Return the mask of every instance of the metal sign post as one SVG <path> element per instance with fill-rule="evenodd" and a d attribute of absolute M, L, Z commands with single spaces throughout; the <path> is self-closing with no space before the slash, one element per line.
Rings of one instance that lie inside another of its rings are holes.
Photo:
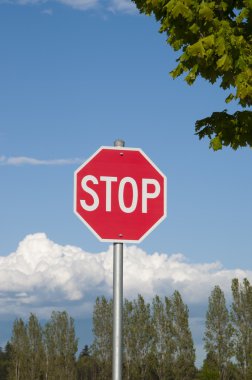
<path fill-rule="evenodd" d="M 123 309 L 123 243 L 114 243 L 113 246 L 113 363 L 112 380 L 122 380 L 122 343 Z"/>
<path fill-rule="evenodd" d="M 114 243 L 113 246 L 113 340 L 112 379 L 115 380 L 122 380 L 122 365 L 123 345 L 122 341 L 123 331 L 123 243 Z M 117 140 L 114 142 L 114 146 L 123 147 L 125 142 L 121 140 Z"/>
<path fill-rule="evenodd" d="M 140 243 L 166 216 L 166 177 L 142 150 L 138 148 L 124 148 L 124 140 L 116 140 L 113 147 L 101 147 L 74 172 L 74 211 L 80 219 L 94 234 L 101 241 L 113 242 L 113 366 L 112 370 L 113 380 L 122 380 L 123 332 L 123 242 Z"/>

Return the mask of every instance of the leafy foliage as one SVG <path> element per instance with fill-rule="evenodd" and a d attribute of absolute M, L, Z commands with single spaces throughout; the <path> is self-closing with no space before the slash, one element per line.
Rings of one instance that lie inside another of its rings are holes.
<path fill-rule="evenodd" d="M 7 380 L 8 376 L 9 369 L 10 365 L 11 351 L 11 346 L 10 342 L 7 342 L 7 343 L 4 350 L 0 347 L 0 380 Z"/>
<path fill-rule="evenodd" d="M 29 356 L 27 355 L 29 347 L 27 331 L 27 327 L 21 318 L 15 320 L 13 325 L 13 329 L 11 341 L 11 348 L 12 346 L 11 353 L 12 353 L 11 358 L 11 364 L 9 374 L 9 380 L 24 380 L 29 379 L 28 375 L 29 369 L 28 371 L 29 363 Z"/>
<path fill-rule="evenodd" d="M 252 103 L 252 5 L 251 0 L 141 0 L 132 0 L 137 6 L 141 13 L 149 15 L 154 14 L 157 21 L 161 23 L 160 32 L 167 34 L 167 42 L 174 50 L 179 52 L 178 64 L 170 74 L 174 79 L 185 73 L 185 80 L 190 86 L 199 75 L 213 84 L 218 80 L 222 89 L 231 91 L 226 99 L 226 104 L 235 99 L 243 107 L 249 107 Z M 196 121 L 196 134 L 201 138 L 206 136 L 210 137 L 210 147 L 215 150 L 221 149 L 223 145 L 234 149 L 245 146 L 252 146 L 252 111 L 246 110 L 229 115 L 225 112 L 216 112 L 207 118 Z"/>
<path fill-rule="evenodd" d="M 189 326 L 189 311 L 187 305 L 185 305 L 179 292 L 175 291 L 171 299 L 171 308 L 173 320 L 174 338 L 175 353 L 173 369 L 174 376 L 174 380 L 181 380 L 179 379 L 189 380 L 193 379 L 195 374 L 195 368 L 194 364 L 195 360 L 195 351 L 191 332 Z"/>
<path fill-rule="evenodd" d="M 193 380 L 195 372 L 195 352 L 191 333 L 188 320 L 189 318 L 187 306 L 183 303 L 182 297 L 176 290 L 171 298 L 166 297 L 163 301 L 157 296 L 153 299 L 152 304 L 145 301 L 143 296 L 139 295 L 134 301 L 125 300 L 123 314 L 124 314 L 123 323 L 124 333 L 123 340 L 124 378 L 130 380 L 153 380 L 157 379 L 162 380 Z M 103 297 L 96 299 L 93 315 L 93 322 L 94 342 L 92 348 L 92 354 L 99 367 L 98 379 L 111 379 L 111 367 L 112 345 L 112 302 Z"/>
<path fill-rule="evenodd" d="M 167 297 L 165 297 L 164 303 L 159 296 L 155 296 L 152 302 L 152 321 L 154 329 L 153 342 L 152 350 L 154 359 L 153 362 L 153 366 L 160 380 L 167 379 L 172 379 L 173 375 L 174 357 L 176 349 L 174 338 L 174 329 L 172 311 L 172 304 L 171 300 Z"/>
<path fill-rule="evenodd" d="M 235 353 L 236 359 L 241 370 L 242 378 L 247 379 L 251 378 L 252 370 L 252 287 L 249 281 L 245 278 L 241 284 L 238 279 L 233 279 L 232 284 L 232 290 L 233 298 L 232 309 L 231 314 L 233 323 L 235 327 Z"/>
<path fill-rule="evenodd" d="M 203 364 L 202 368 L 197 378 L 200 380 L 218 380 L 220 379 L 217 362 L 216 363 L 215 356 L 211 352 L 209 354 L 208 352 Z"/>
<path fill-rule="evenodd" d="M 101 378 L 105 380 L 110 380 L 112 377 L 112 322 L 113 316 L 112 312 L 113 308 L 112 300 L 107 300 L 105 296 L 97 297 L 93 312 L 93 329 L 94 339 L 93 344 L 91 348 L 92 353 L 98 365 Z"/>
<path fill-rule="evenodd" d="M 197 121 L 195 127 L 197 133 L 200 139 L 207 136 L 211 139 L 210 145 L 214 150 L 218 150 L 222 148 L 222 145 L 229 145 L 235 150 L 240 147 L 244 147 L 248 145 L 252 147 L 252 112 L 248 111 L 238 111 L 231 115 L 224 111 L 222 112 L 214 112 L 211 116 L 201 120 Z"/>
<path fill-rule="evenodd" d="M 29 360 L 28 372 L 28 376 L 27 380 L 29 379 L 40 380 L 41 376 L 43 373 L 45 366 L 44 367 L 45 359 L 45 354 L 44 350 L 42 337 L 43 333 L 42 328 L 37 318 L 34 314 L 31 314 L 27 326 L 28 349 L 27 353 Z"/>
<path fill-rule="evenodd" d="M 26 323 L 20 318 L 14 321 L 11 342 L 6 347 L 6 357 L 8 360 L 8 371 L 5 369 L 6 377 L 0 380 L 57 380 L 59 379 L 76 380 L 75 366 L 75 355 L 77 351 L 77 342 L 75 335 L 73 319 L 64 311 L 62 312 L 53 312 L 50 319 L 43 330 L 40 325 L 37 318 L 34 314 L 30 315 L 28 323 Z"/>
<path fill-rule="evenodd" d="M 219 286 L 215 286 L 209 298 L 209 303 L 206 315 L 206 326 L 204 339 L 205 343 L 205 348 L 209 358 L 211 357 L 215 364 L 211 370 L 217 370 L 218 376 L 222 379 L 227 378 L 228 367 L 231 361 L 233 354 L 233 342 L 232 338 L 233 334 L 233 329 L 231 325 L 228 311 L 226 305 L 225 297 L 223 292 Z M 205 369 L 209 369 L 209 359 L 205 364 Z"/>
<path fill-rule="evenodd" d="M 50 319 L 47 323 L 44 330 L 44 341 L 46 357 L 46 369 L 47 377 L 56 379 L 65 378 L 69 380 L 74 380 L 76 376 L 75 371 L 75 357 L 78 347 L 78 342 L 75 336 L 75 331 L 73 318 L 69 317 L 66 311 L 60 312 L 53 311 Z"/>
<path fill-rule="evenodd" d="M 129 380 L 232 380 L 252 380 L 252 287 L 246 278 L 241 282 L 237 279 L 232 279 L 232 286 L 233 301 L 230 314 L 226 306 L 224 294 L 219 286 L 215 286 L 208 300 L 208 309 L 206 315 L 205 345 L 206 355 L 202 368 L 198 370 L 194 367 L 195 357 L 195 351 L 189 324 L 189 311 L 178 291 L 174 292 L 172 296 L 162 299 L 156 295 L 150 304 L 140 295 L 134 300 L 125 300 L 123 308 L 124 321 L 123 354 L 123 378 Z M 94 338 L 93 343 L 90 347 L 86 345 L 80 352 L 78 360 L 76 360 L 77 344 L 74 327 L 74 320 L 65 312 L 52 312 L 51 318 L 42 328 L 36 316 L 31 314 L 27 323 L 20 318 L 14 322 L 11 340 L 6 345 L 3 351 L 0 346 L 0 380 L 102 380 L 111 379 L 112 360 L 112 300 L 108 300 L 104 297 L 98 297 L 94 306 L 93 317 L 93 328 Z"/>

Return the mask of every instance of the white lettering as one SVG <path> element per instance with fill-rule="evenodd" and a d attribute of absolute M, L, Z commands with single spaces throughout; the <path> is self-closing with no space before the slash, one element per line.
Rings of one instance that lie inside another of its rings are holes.
<path fill-rule="evenodd" d="M 79 201 L 81 202 L 80 203 L 83 209 L 84 209 L 87 211 L 93 211 L 98 207 L 99 203 L 99 198 L 97 194 L 92 188 L 88 187 L 87 182 L 89 181 L 93 182 L 93 184 L 97 185 L 98 183 L 98 182 L 97 178 L 91 175 L 88 175 L 82 178 L 81 184 L 83 189 L 86 193 L 90 194 L 93 199 L 93 203 L 90 205 L 88 205 L 84 199 Z"/>
<path fill-rule="evenodd" d="M 118 197 L 119 203 L 121 210 L 125 212 L 126 213 L 132 213 L 136 208 L 138 200 L 138 190 L 136 181 L 133 178 L 129 177 L 124 177 L 121 181 L 119 185 Z M 131 206 L 127 207 L 125 206 L 124 197 L 124 188 L 127 183 L 131 184 L 132 188 L 132 201 Z"/>
<path fill-rule="evenodd" d="M 126 213 L 130 213 L 134 212 L 137 206 L 138 202 L 138 189 L 137 182 L 131 177 L 123 177 L 119 184 L 118 192 L 118 196 L 119 206 L 122 211 Z M 88 186 L 89 180 L 94 185 L 98 185 L 99 183 L 98 179 L 92 175 L 87 175 L 82 179 L 81 184 L 83 191 L 90 195 L 93 201 L 90 205 L 85 199 L 81 199 L 80 203 L 83 209 L 87 211 L 93 211 L 97 209 L 100 202 L 99 197 L 96 191 L 92 188 Z M 147 178 L 142 178 L 142 213 L 148 213 L 148 200 L 157 198 L 160 193 L 160 186 L 159 182 L 155 179 Z M 118 181 L 118 177 L 108 176 L 100 176 L 99 180 L 105 182 L 106 189 L 105 190 L 105 208 L 106 212 L 111 212 L 112 208 L 112 183 Z M 128 183 L 131 187 L 132 191 L 132 199 L 130 205 L 126 206 L 125 201 L 125 187 Z M 150 192 L 149 186 L 152 186 L 152 191 Z"/>
<path fill-rule="evenodd" d="M 111 210 L 111 197 L 112 199 L 111 192 L 111 183 L 113 182 L 117 182 L 117 177 L 101 176 L 100 179 L 101 181 L 105 181 L 106 183 L 106 211 L 110 212 Z"/>
<path fill-rule="evenodd" d="M 147 213 L 147 200 L 157 198 L 160 193 L 160 185 L 158 181 L 154 179 L 144 179 L 146 178 L 142 179 L 142 211 L 143 213 Z M 154 192 L 148 193 L 148 185 L 154 185 Z"/>

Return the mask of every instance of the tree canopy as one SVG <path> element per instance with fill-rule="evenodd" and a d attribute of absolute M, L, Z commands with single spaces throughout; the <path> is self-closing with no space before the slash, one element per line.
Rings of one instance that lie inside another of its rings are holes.
<path fill-rule="evenodd" d="M 199 370 L 195 366 L 195 350 L 189 323 L 189 310 L 177 289 L 171 296 L 162 298 L 157 295 L 150 302 L 140 295 L 136 299 L 130 300 L 125 299 L 123 306 L 123 379 L 134 380 L 252 380 L 252 286 L 248 279 L 239 280 L 235 278 L 232 282 L 232 304 L 227 307 L 224 293 L 218 285 L 214 287 L 208 300 L 208 306 L 205 322 L 204 344 L 206 356 L 203 365 Z M 78 341 L 75 336 L 74 320 L 65 312 L 53 311 L 50 320 L 42 326 L 34 313 L 30 315 L 29 320 L 25 323 L 20 317 L 14 321 L 11 340 L 6 345 L 4 349 L 0 348 L 0 380 L 111 380 L 112 374 L 112 317 L 113 301 L 103 296 L 97 298 L 93 310 L 93 344 L 84 346 L 77 360 L 76 355 L 78 347 Z"/>
<path fill-rule="evenodd" d="M 206 136 L 210 138 L 210 147 L 216 151 L 224 146 L 229 146 L 234 149 L 246 146 L 252 147 L 252 113 L 249 109 L 252 103 L 252 0 L 133 0 L 140 12 L 149 15 L 153 14 L 161 26 L 159 32 L 167 34 L 167 42 L 174 50 L 179 52 L 178 64 L 171 73 L 172 77 L 176 78 L 185 73 L 185 81 L 191 86 L 197 77 L 201 76 L 212 84 L 218 81 L 223 90 L 230 90 L 225 100 L 226 104 L 235 99 L 241 107 L 246 109 L 230 114 L 225 110 L 221 112 L 215 112 L 210 116 L 195 122 L 195 132 L 201 140 Z"/>

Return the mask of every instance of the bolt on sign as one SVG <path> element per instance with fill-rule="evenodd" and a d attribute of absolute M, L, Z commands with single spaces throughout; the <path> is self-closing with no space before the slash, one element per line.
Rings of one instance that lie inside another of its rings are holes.
<path fill-rule="evenodd" d="M 126 242 L 141 242 L 166 216 L 166 177 L 142 150 L 137 148 L 111 147 L 101 147 L 74 172 L 74 212 L 101 241 Z"/>

